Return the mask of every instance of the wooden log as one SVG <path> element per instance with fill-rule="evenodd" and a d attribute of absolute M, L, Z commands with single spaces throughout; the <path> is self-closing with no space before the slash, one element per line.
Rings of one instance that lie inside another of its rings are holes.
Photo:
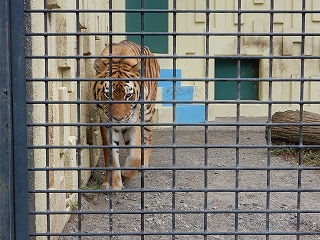
<path fill-rule="evenodd" d="M 316 123 L 316 126 L 302 126 L 302 141 L 304 145 L 320 145 L 320 115 L 315 113 L 304 111 L 302 119 L 302 123 Z M 287 125 L 289 126 L 271 126 L 271 139 L 273 144 L 282 143 L 295 144 L 299 144 L 300 130 L 300 126 L 293 126 Z M 295 123 L 300 124 L 300 111 L 295 111 L 289 110 L 284 112 L 277 112 L 273 114 L 272 119 L 272 123 L 291 123 L 289 124 Z M 268 135 L 268 126 L 265 130 L 266 136 L 265 134 L 266 140 Z"/>

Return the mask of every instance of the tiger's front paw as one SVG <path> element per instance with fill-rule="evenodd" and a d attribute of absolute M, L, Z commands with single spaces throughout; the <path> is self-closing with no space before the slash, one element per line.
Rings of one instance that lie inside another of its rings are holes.
<path fill-rule="evenodd" d="M 139 171 L 137 170 L 123 170 L 121 174 L 122 176 L 122 180 L 123 182 L 127 182 L 131 180 Z"/>
<path fill-rule="evenodd" d="M 102 189 L 107 189 L 118 190 L 122 190 L 124 188 L 122 183 L 121 181 L 115 182 L 112 183 L 112 186 L 109 185 L 111 184 L 107 181 L 102 184 Z"/>

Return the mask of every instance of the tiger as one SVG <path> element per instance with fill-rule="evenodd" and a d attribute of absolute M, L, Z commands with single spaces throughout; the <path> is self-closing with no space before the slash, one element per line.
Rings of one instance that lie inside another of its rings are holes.
<path fill-rule="evenodd" d="M 141 148 L 137 147 L 130 148 L 130 146 L 142 146 L 141 135 L 143 134 L 144 145 L 148 146 L 152 145 L 152 126 L 148 125 L 141 126 L 141 122 L 149 124 L 153 122 L 155 110 L 155 103 L 151 102 L 156 100 L 158 83 L 158 79 L 160 75 L 160 66 L 158 61 L 151 52 L 149 48 L 145 46 L 142 53 L 148 58 L 141 58 L 141 46 L 133 42 L 126 40 L 117 43 L 112 43 L 110 52 L 110 46 L 106 46 L 100 55 L 105 56 L 109 58 L 99 58 L 95 60 L 94 65 L 97 80 L 93 82 L 92 87 L 93 99 L 99 101 L 105 102 L 96 104 L 96 109 L 100 118 L 100 123 L 112 123 L 112 125 L 106 126 L 101 125 L 100 129 L 102 140 L 102 144 L 108 146 L 114 146 L 115 148 L 103 148 L 105 166 L 110 168 L 110 151 L 112 167 L 116 168 L 120 168 L 119 153 L 119 145 L 121 134 L 125 144 L 129 146 L 129 153 L 125 161 L 124 168 L 122 171 L 118 169 L 106 171 L 105 175 L 105 179 L 102 185 L 102 189 L 110 189 L 119 190 L 123 189 L 123 183 L 128 181 L 140 171 L 129 168 L 141 167 L 142 161 L 145 168 L 148 166 L 151 152 L 151 148 L 144 148 L 144 156 L 142 160 Z M 142 81 L 138 79 L 141 78 L 141 70 L 143 64 L 143 77 L 152 79 Z M 143 110 L 139 101 L 141 100 L 146 101 L 143 105 Z M 122 101 L 113 104 L 112 101 Z M 143 94 L 140 92 L 143 86 Z M 140 117 L 143 112 L 143 118 Z M 127 58 L 121 56 L 129 56 Z M 112 183 L 110 184 L 110 178 Z"/>

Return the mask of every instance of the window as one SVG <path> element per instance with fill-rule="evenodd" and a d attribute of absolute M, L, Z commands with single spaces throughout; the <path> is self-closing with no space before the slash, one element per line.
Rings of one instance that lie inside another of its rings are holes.
<path fill-rule="evenodd" d="M 143 31 L 150 33 L 157 33 L 168 32 L 168 12 L 161 13 L 144 13 L 144 27 Z M 168 36 L 156 35 L 151 36 L 149 35 L 145 35 L 144 40 L 144 45 L 149 47 L 153 53 L 168 53 Z M 141 32 L 141 13 L 132 13 L 126 12 L 126 32 Z M 168 10 L 168 0 L 144 0 L 144 9 L 147 10 L 157 9 L 158 10 Z M 126 0 L 126 9 L 141 9 L 141 0 Z M 141 44 L 141 36 L 137 36 L 129 35 L 128 40 Z"/>
<path fill-rule="evenodd" d="M 225 81 L 221 80 L 217 80 L 215 83 L 215 100 L 237 100 L 237 81 L 235 80 Z M 238 60 L 234 59 L 215 59 L 215 78 L 237 78 L 237 66 Z M 255 59 L 242 59 L 240 63 L 240 78 L 259 78 L 259 60 Z M 240 81 L 240 100 L 258 100 L 258 81 Z"/>

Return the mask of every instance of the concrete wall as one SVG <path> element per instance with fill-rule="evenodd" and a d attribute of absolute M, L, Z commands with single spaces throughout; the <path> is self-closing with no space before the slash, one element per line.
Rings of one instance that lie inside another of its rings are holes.
<path fill-rule="evenodd" d="M 209 19 L 209 30 L 212 34 L 209 39 L 209 56 L 237 56 L 237 36 L 219 36 L 214 34 L 219 33 L 237 33 L 238 21 L 236 13 L 212 13 Z M 302 62 L 298 59 L 286 59 L 282 60 L 273 60 L 272 77 L 275 79 L 288 80 L 272 83 L 272 101 L 289 101 L 300 100 L 300 81 L 290 81 L 301 77 L 300 67 Z M 240 38 L 240 56 L 270 56 L 270 36 L 245 36 Z M 243 13 L 241 17 L 241 33 L 270 33 L 270 13 Z M 205 56 L 205 36 L 177 36 L 177 56 Z M 273 38 L 273 56 L 301 56 L 301 36 L 278 36 Z M 206 17 L 204 13 L 177 14 L 177 32 L 196 33 L 204 33 L 206 28 Z M 301 14 L 286 14 L 278 13 L 274 14 L 273 29 L 274 33 L 298 33 L 302 32 Z M 181 77 L 188 79 L 205 78 L 205 59 L 177 59 L 177 67 L 181 72 Z M 185 92 L 184 97 L 177 95 L 178 99 L 190 99 L 187 95 L 192 92 L 192 100 L 205 100 L 205 88 L 203 82 L 182 81 L 180 92 Z M 203 106 L 184 106 L 186 111 L 182 111 L 183 106 L 177 108 L 177 121 L 185 122 L 188 118 L 195 122 L 200 122 L 204 121 Z M 211 103 L 209 107 L 208 120 L 213 120 L 217 117 L 236 117 L 236 104 L 219 104 Z M 241 104 L 240 115 L 256 117 L 267 116 L 268 112 L 268 104 Z M 304 77 L 308 79 L 320 78 L 320 59 L 304 60 Z M 320 81 L 309 81 L 304 83 L 304 100 L 309 101 L 320 99 Z M 320 36 L 307 36 L 305 40 L 304 51 L 305 56 L 319 56 Z M 177 1 L 177 10 L 205 10 L 206 0 L 189 0 L 187 1 Z M 251 10 L 270 10 L 270 0 L 244 0 L 242 4 L 242 9 Z M 320 19 L 317 13 L 306 14 L 305 33 L 316 33 L 320 31 Z M 212 1 L 210 3 L 210 10 L 238 10 L 237 0 L 223 1 Z M 275 5 L 275 10 L 301 10 L 301 1 L 289 0 L 276 0 Z M 172 107 L 159 106 L 159 122 L 172 122 Z M 259 78 L 269 78 L 269 59 L 262 59 L 259 63 Z M 268 100 L 269 89 L 268 82 L 260 81 L 259 86 L 259 95 L 258 100 Z M 282 111 L 289 109 L 299 109 L 298 104 L 274 104 L 271 112 Z M 319 10 L 319 1 L 306 1 L 306 10 Z M 208 78 L 214 78 L 215 66 L 214 58 L 209 60 Z M 320 113 L 320 106 L 315 104 L 305 104 L 303 109 Z M 160 60 L 162 69 L 172 69 L 172 60 Z M 208 89 L 208 100 L 214 100 L 214 83 L 210 82 Z M 173 30 L 172 26 L 173 20 L 171 15 L 169 21 L 169 32 Z M 172 54 L 172 38 L 169 38 L 169 53 Z M 159 99 L 164 96 L 160 89 Z M 169 9 L 172 8 L 172 1 L 169 1 Z M 194 118 L 196 112 L 199 117 Z"/>
<path fill-rule="evenodd" d="M 82 56 L 99 55 L 109 39 L 105 36 L 81 36 L 77 40 L 76 36 L 50 36 L 46 39 L 42 36 L 35 36 L 30 38 L 31 42 L 29 52 L 34 56 L 62 56 L 56 59 L 49 58 L 46 62 L 43 57 L 30 60 L 31 77 L 34 79 L 48 77 L 48 81 L 34 81 L 27 86 L 32 95 L 30 100 L 37 101 L 64 101 L 89 100 L 89 82 L 81 81 L 77 87 L 76 78 L 94 78 L 93 59 L 81 59 L 77 62 L 76 58 L 63 58 L 65 56 Z M 42 146 L 46 144 L 53 146 L 72 146 L 81 145 L 86 146 L 90 144 L 101 145 L 98 127 L 81 127 L 73 126 L 67 127 L 53 126 L 48 128 L 42 127 L 33 127 L 30 133 L 32 146 Z M 35 168 L 64 168 L 81 166 L 85 167 L 96 166 L 101 150 L 87 149 L 62 149 L 34 149 L 30 156 L 32 156 L 31 165 Z M 93 108 L 82 103 L 79 107 L 75 104 L 48 104 L 48 108 L 43 104 L 33 104 L 31 108 L 31 122 L 36 123 L 42 123 L 57 124 L 97 122 Z M 35 171 L 32 177 L 33 189 L 65 190 L 77 190 L 87 183 L 91 173 L 87 171 L 64 170 L 66 171 L 49 171 L 48 175 L 43 171 Z M 48 203 L 46 194 L 34 194 L 34 211 L 46 211 L 49 207 L 51 211 L 67 211 L 71 209 L 76 210 L 77 206 L 77 194 L 61 193 L 50 193 Z M 76 13 L 47 13 L 47 33 L 76 33 L 77 29 Z M 99 14 L 80 13 L 79 18 L 79 31 L 84 32 L 108 32 L 108 14 L 103 13 Z M 30 32 L 35 33 L 43 33 L 45 29 L 45 18 L 43 13 L 32 13 L 30 20 Z M 50 232 L 61 232 L 70 215 L 50 215 Z M 108 0 L 79 0 L 79 9 L 108 9 Z M 53 0 L 48 0 L 47 9 L 76 9 L 75 1 Z M 35 215 L 35 232 L 47 232 L 47 217 L 43 215 Z M 43 1 L 32 0 L 30 4 L 30 9 L 44 9 Z M 54 78 L 65 78 L 71 81 L 49 81 Z M 120 14 L 114 17 L 114 22 L 121 18 Z M 114 24 L 119 30 L 123 27 Z M 115 7 L 122 7 L 120 2 Z M 79 40 L 79 48 L 76 47 Z M 47 44 L 47 53 L 46 48 L 45 40 Z"/>

